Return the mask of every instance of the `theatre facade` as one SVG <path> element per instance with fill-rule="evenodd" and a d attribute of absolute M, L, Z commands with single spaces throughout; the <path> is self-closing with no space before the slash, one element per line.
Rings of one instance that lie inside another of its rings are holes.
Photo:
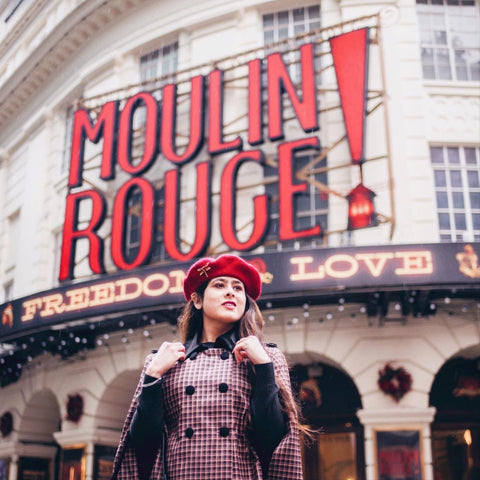
<path fill-rule="evenodd" d="M 0 480 L 109 480 L 121 429 L 146 355 L 165 341 L 178 340 L 177 319 L 184 302 L 182 283 L 189 266 L 196 258 L 235 252 L 257 267 L 262 277 L 261 307 L 267 341 L 277 343 L 289 361 L 293 386 L 307 422 L 320 432 L 312 442 L 302 441 L 304 480 L 454 480 L 467 478 L 480 468 L 480 51 L 478 34 L 479 6 L 476 0 L 305 1 L 133 0 L 0 0 L 0 431 Z"/>

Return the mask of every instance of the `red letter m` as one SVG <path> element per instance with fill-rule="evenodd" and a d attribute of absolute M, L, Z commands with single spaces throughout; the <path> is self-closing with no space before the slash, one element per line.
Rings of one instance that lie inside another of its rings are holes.
<path fill-rule="evenodd" d="M 87 137 L 91 142 L 96 143 L 100 140 L 102 133 L 104 139 L 103 143 L 102 160 L 100 177 L 105 180 L 113 178 L 113 158 L 115 146 L 115 134 L 117 119 L 117 102 L 108 102 L 102 108 L 97 117 L 96 123 L 92 125 L 88 111 L 84 109 L 77 110 L 74 115 L 69 178 L 68 183 L 69 187 L 76 187 L 82 185 L 82 178 L 84 155 L 85 138 Z"/>

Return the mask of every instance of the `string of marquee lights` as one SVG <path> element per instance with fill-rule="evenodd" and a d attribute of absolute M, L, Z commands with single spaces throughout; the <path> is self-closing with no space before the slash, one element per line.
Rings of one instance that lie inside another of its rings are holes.
<path fill-rule="evenodd" d="M 462 291 L 456 290 L 438 292 L 435 296 L 421 296 L 419 291 L 413 290 L 406 292 L 372 292 L 365 303 L 365 293 L 357 294 L 332 295 L 329 299 L 323 297 L 316 301 L 310 300 L 299 300 L 296 314 L 285 314 L 287 305 L 292 308 L 291 298 L 260 301 L 259 304 L 264 313 L 266 327 L 278 325 L 278 319 L 282 318 L 286 329 L 303 328 L 303 322 L 314 322 L 327 325 L 333 320 L 351 318 L 353 327 L 363 328 L 383 325 L 382 318 L 389 317 L 405 319 L 427 319 L 440 312 L 448 316 L 471 314 L 477 317 L 480 313 L 480 301 L 471 298 L 467 301 L 463 296 Z M 81 359 L 87 352 L 96 348 L 110 349 L 114 344 L 122 344 L 127 348 L 133 340 L 151 342 L 154 329 L 162 324 L 167 324 L 174 334 L 176 326 L 175 312 L 167 311 L 142 313 L 99 321 L 73 328 L 55 331 L 49 330 L 30 334 L 7 343 L 10 348 L 6 350 L 0 347 L 0 389 L 18 380 L 26 368 L 42 366 L 34 359 L 44 356 L 62 361 L 73 359 Z"/>

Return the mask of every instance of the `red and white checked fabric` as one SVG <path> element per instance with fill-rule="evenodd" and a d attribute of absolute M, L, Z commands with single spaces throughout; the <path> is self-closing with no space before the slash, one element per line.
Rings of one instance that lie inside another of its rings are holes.
<path fill-rule="evenodd" d="M 179 363 L 165 375 L 163 384 L 167 438 L 166 457 L 168 480 L 299 480 L 303 478 L 298 432 L 293 422 L 289 422 L 289 430 L 273 454 L 267 478 L 263 479 L 259 460 L 247 437 L 247 416 L 250 405 L 251 385 L 249 381 L 246 362 L 238 364 L 231 353 L 218 348 L 212 348 L 198 354 L 195 359 Z M 141 389 L 145 367 L 127 415 L 115 461 L 118 472 L 117 480 L 138 480 L 136 459 L 133 449 L 129 443 L 127 434 Z M 272 359 L 277 378 L 290 389 L 290 380 L 288 368 L 285 358 L 278 348 L 266 346 L 266 350 Z M 161 448 L 149 480 L 163 480 Z"/>

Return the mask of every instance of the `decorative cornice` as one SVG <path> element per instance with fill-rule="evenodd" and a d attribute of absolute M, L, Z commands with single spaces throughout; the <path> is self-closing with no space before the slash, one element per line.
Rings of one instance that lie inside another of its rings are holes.
<path fill-rule="evenodd" d="M 96 0 L 84 2 L 77 8 L 65 16 L 61 21 L 23 61 L 8 79 L 4 80 L 3 87 L 0 87 L 0 127 L 19 111 L 30 97 L 69 59 L 77 52 L 86 41 L 112 21 L 138 5 L 142 0 Z M 7 49 L 22 32 L 15 29 L 8 37 Z M 31 21 L 31 14 L 24 22 Z M 39 10 L 35 9 L 37 15 Z"/>

